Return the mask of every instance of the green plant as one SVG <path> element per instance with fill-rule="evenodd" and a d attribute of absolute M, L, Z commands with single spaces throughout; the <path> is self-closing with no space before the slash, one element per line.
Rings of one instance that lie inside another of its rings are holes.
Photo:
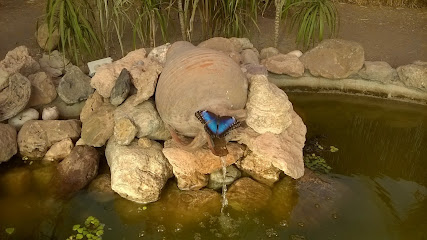
<path fill-rule="evenodd" d="M 335 6 L 332 1 L 328 0 L 302 0 L 296 2 L 290 5 L 295 7 L 295 11 L 291 18 L 291 30 L 295 27 L 297 28 L 297 33 L 296 42 L 303 45 L 303 48 L 307 49 L 311 43 L 312 47 L 316 42 L 323 40 L 324 33 L 326 28 L 327 28 L 331 36 L 335 34 L 336 31 L 338 14 Z"/>
<path fill-rule="evenodd" d="M 73 226 L 72 230 L 76 232 L 76 234 L 72 235 L 71 236 L 67 238 L 67 240 L 86 239 L 90 240 L 88 239 L 98 240 L 102 239 L 102 235 L 104 234 L 104 230 L 105 224 L 100 223 L 100 221 L 96 218 L 92 216 L 89 216 L 85 221 L 83 227 L 79 224 Z"/>
<path fill-rule="evenodd" d="M 257 0 L 220 0 L 220 7 L 216 13 L 216 18 L 218 18 L 219 24 L 217 25 L 218 29 L 217 28 L 219 36 L 232 37 L 241 37 L 244 33 L 248 33 L 248 29 L 247 25 L 251 22 L 257 27 L 258 4 Z"/>
<path fill-rule="evenodd" d="M 316 154 L 310 154 L 312 155 L 308 155 L 304 156 L 304 163 L 306 167 L 313 171 L 317 172 L 324 173 L 324 174 L 329 173 L 332 168 L 327 164 L 325 159 L 323 157 L 315 155 Z"/>
<path fill-rule="evenodd" d="M 148 42 L 151 47 L 156 46 L 156 36 L 158 26 L 161 32 L 162 37 L 164 41 L 167 41 L 167 31 L 169 16 L 170 11 L 172 2 L 168 2 L 163 0 L 139 0 L 139 6 L 137 6 L 137 14 L 136 19 L 133 24 L 134 42 L 134 46 L 136 49 L 136 38 L 138 37 L 143 45 L 147 45 Z"/>
<path fill-rule="evenodd" d="M 46 21 L 48 25 L 49 33 L 50 37 L 56 28 L 59 30 L 60 38 L 60 47 L 63 53 L 71 57 L 76 65 L 82 60 L 88 57 L 94 57 L 98 55 L 102 52 L 102 44 L 96 34 L 92 24 L 94 17 L 92 9 L 87 0 L 47 0 L 46 11 Z"/>

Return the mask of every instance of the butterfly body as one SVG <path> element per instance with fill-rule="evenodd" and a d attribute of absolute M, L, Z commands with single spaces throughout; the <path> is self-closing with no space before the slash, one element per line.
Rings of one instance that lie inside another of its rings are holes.
<path fill-rule="evenodd" d="M 228 116 L 219 116 L 209 111 L 205 110 L 200 110 L 202 111 L 197 111 L 195 114 L 198 119 L 205 125 L 205 129 L 208 134 L 213 138 L 222 138 L 226 136 L 229 132 L 239 126 L 240 126 L 240 124 L 234 117 Z"/>

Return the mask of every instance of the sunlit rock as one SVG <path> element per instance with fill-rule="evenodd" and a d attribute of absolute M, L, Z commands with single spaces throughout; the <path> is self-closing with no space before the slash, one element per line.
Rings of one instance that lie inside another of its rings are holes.
<path fill-rule="evenodd" d="M 11 157 L 17 153 L 17 133 L 15 128 L 7 124 L 4 124 L 0 123 L 0 150 L 1 148 L 0 155 L 0 163 L 8 161 Z"/>
<path fill-rule="evenodd" d="M 71 138 L 74 142 L 80 137 L 81 129 L 81 125 L 80 121 L 74 120 L 32 120 L 25 123 L 21 129 L 18 134 L 18 140 L 19 151 L 21 155 L 29 158 L 30 159 L 38 159 L 42 158 L 51 146 L 55 143 L 60 141 L 64 139 Z"/>
<path fill-rule="evenodd" d="M 288 99 L 287 95 L 283 91 L 273 84 L 269 82 L 267 77 L 263 75 L 255 75 L 250 78 L 248 101 L 246 105 L 247 113 L 246 124 L 260 134 L 268 132 L 279 134 L 289 127 L 292 123 L 290 115 L 290 111 L 292 105 Z"/>
<path fill-rule="evenodd" d="M 151 147 L 142 147 L 136 140 L 127 146 L 123 146 L 117 143 L 113 137 L 108 142 L 105 153 L 111 172 L 111 185 L 113 190 L 126 199 L 140 203 L 144 203 L 153 202 L 158 200 L 162 189 L 166 182 L 172 175 L 172 167 L 162 153 L 162 146 L 153 140 Z"/>
<path fill-rule="evenodd" d="M 268 159 L 259 156 L 249 151 L 247 155 L 237 162 L 236 165 L 244 172 L 259 182 L 263 183 L 267 185 L 272 186 L 275 182 L 279 180 L 280 171 L 277 167 L 273 166 L 272 162 Z"/>
<path fill-rule="evenodd" d="M 196 149 L 192 151 L 187 150 L 180 146 L 173 140 L 169 140 L 165 142 L 165 146 L 163 150 L 163 153 L 172 165 L 174 174 L 178 181 L 178 187 L 182 190 L 197 190 L 207 185 L 209 177 L 206 175 L 214 172 L 222 168 L 221 158 L 213 154 L 211 150 L 205 145 L 204 147 Z M 235 143 L 229 143 L 227 147 L 229 154 L 224 158 L 227 166 L 232 164 L 242 157 L 243 153 L 242 147 Z"/>
<path fill-rule="evenodd" d="M 73 141 L 69 138 L 67 138 L 53 144 L 46 153 L 44 157 L 43 156 L 43 160 L 48 161 L 59 161 L 63 159 L 68 156 L 71 152 L 74 146 Z"/>
<path fill-rule="evenodd" d="M 159 62 L 163 67 L 166 62 L 166 55 L 171 45 L 170 43 L 166 43 L 166 44 L 153 48 L 148 55 L 148 57 Z"/>
<path fill-rule="evenodd" d="M 115 122 L 114 129 L 114 136 L 118 144 L 123 145 L 129 145 L 134 139 L 137 133 L 137 129 L 135 126 L 129 119 L 125 118 L 121 118 Z"/>
<path fill-rule="evenodd" d="M 351 41 L 339 39 L 327 39 L 322 41 L 319 45 L 303 54 L 300 59 L 313 76 L 319 76 L 332 79 L 338 79 L 345 78 L 359 71 L 362 67 L 364 63 L 364 49 L 359 43 Z"/>
<path fill-rule="evenodd" d="M 38 120 L 40 115 L 38 111 L 37 110 L 32 108 L 29 108 L 24 110 L 8 120 L 8 124 L 9 124 L 14 127 L 18 130 L 25 124 L 25 122 L 32 120 Z"/>
<path fill-rule="evenodd" d="M 251 212 L 255 212 L 267 206 L 268 201 L 271 197 L 272 193 L 271 189 L 267 186 L 263 184 L 259 183 L 255 181 L 250 178 L 245 177 L 238 180 L 232 184 L 227 193 L 227 196 L 229 204 L 233 209 L 240 211 Z"/>

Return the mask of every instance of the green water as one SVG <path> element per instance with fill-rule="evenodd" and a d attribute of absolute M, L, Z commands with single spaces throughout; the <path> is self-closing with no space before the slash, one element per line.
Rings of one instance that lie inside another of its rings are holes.
<path fill-rule="evenodd" d="M 81 191 L 68 201 L 49 200 L 43 191 L 38 190 L 36 181 L 20 190 L 0 189 L 0 239 L 64 239 L 72 234 L 72 225 L 84 222 L 88 216 L 95 216 L 106 225 L 103 239 L 427 239 L 427 107 L 383 100 L 334 95 L 304 94 L 289 94 L 295 109 L 302 117 L 308 128 L 307 138 L 323 134 L 324 144 L 338 147 L 339 151 L 334 153 L 326 153 L 324 157 L 332 168 L 331 174 L 323 175 L 318 182 L 305 183 L 284 178 L 274 186 L 271 199 L 265 201 L 268 206 L 248 212 L 237 212 L 229 207 L 226 211 L 230 216 L 220 217 L 220 197 L 217 204 L 199 204 L 186 200 L 188 196 L 177 191 L 173 181 L 169 182 L 159 202 L 143 206 L 118 198 L 103 201 L 86 191 Z M 22 166 L 19 159 L 0 165 L 0 177 L 13 168 L 38 169 L 37 164 Z M 7 235 L 4 229 L 11 227 L 15 229 L 13 235 Z M 22 173 L 21 178 L 31 176 Z M 1 188 L 5 186 L 3 177 Z"/>

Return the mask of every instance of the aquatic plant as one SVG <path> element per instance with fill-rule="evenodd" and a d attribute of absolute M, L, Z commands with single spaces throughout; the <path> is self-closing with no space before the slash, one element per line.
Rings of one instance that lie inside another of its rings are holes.
<path fill-rule="evenodd" d="M 325 159 L 323 157 L 313 154 L 309 155 L 304 156 L 304 163 L 306 167 L 313 171 L 326 174 L 329 173 L 332 168 L 327 164 Z"/>
<path fill-rule="evenodd" d="M 83 227 L 79 224 L 73 226 L 72 230 L 76 232 L 76 234 L 72 235 L 71 236 L 67 238 L 67 240 L 86 239 L 98 240 L 102 239 L 102 235 L 104 234 L 104 230 L 105 224 L 100 223 L 100 221 L 96 218 L 92 216 L 89 216 L 85 221 Z"/>
<path fill-rule="evenodd" d="M 15 228 L 6 228 L 5 231 L 8 235 L 12 235 L 15 231 Z"/>

